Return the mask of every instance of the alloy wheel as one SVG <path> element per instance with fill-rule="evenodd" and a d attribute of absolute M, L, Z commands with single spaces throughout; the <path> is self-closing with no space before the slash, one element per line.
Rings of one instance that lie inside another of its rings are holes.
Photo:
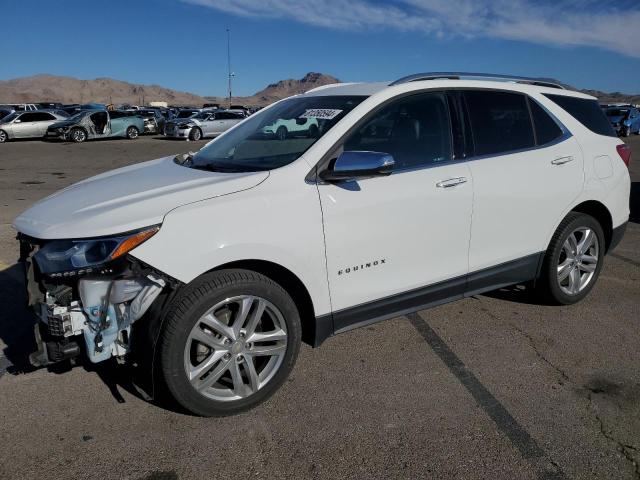
<path fill-rule="evenodd" d="M 557 267 L 557 280 L 560 288 L 566 295 L 576 295 L 586 288 L 594 277 L 598 265 L 599 257 L 599 243 L 598 238 L 594 231 L 587 227 L 581 227 L 576 229 L 568 236 L 563 245 Z"/>
<path fill-rule="evenodd" d="M 74 141 L 79 143 L 84 141 L 86 139 L 86 135 L 84 131 L 80 129 L 74 130 L 74 131 L 72 135 Z"/>
<path fill-rule="evenodd" d="M 238 400 L 250 396 L 262 388 L 274 377 L 281 365 L 287 348 L 287 330 L 283 315 L 273 304 L 261 297 L 244 295 L 226 299 L 210 309 L 198 319 L 188 336 L 184 351 L 184 369 L 191 386 L 202 395 L 213 400 L 222 401 Z"/>
<path fill-rule="evenodd" d="M 7 133 L 1 130 L 0 131 L 0 143 L 2 143 L 6 142 L 7 138 Z"/>

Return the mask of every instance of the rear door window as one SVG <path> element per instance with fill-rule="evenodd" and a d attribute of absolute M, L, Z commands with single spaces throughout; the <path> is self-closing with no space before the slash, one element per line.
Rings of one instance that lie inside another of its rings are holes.
<path fill-rule="evenodd" d="M 604 136 L 617 137 L 616 133 L 596 100 L 586 99 L 561 95 L 545 94 L 544 95 L 566 111 L 587 128 L 593 132 Z"/>
<path fill-rule="evenodd" d="M 529 102 L 536 135 L 536 143 L 540 146 L 548 144 L 563 136 L 563 131 L 553 118 L 534 100 L 529 99 Z"/>
<path fill-rule="evenodd" d="M 475 155 L 497 155 L 534 147 L 535 143 L 534 133 L 526 98 L 523 94 L 497 91 L 470 90 L 464 93 L 471 125 L 475 148 Z"/>

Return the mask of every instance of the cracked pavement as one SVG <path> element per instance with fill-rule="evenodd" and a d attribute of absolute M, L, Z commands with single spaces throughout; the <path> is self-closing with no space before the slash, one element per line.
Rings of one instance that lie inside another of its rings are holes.
<path fill-rule="evenodd" d="M 534 304 L 526 288 L 512 287 L 335 336 L 317 350 L 304 346 L 290 379 L 271 400 L 247 414 L 221 419 L 200 419 L 146 401 L 128 381 L 126 368 L 111 364 L 91 369 L 79 366 L 67 371 L 27 370 L 25 360 L 32 347 L 29 313 L 23 308 L 22 278 L 14 266 L 18 251 L 9 223 L 21 211 L 35 201 L 77 180 L 118 166 L 194 149 L 201 145 L 143 137 L 136 141 L 116 140 L 73 145 L 25 141 L 0 146 L 0 445 L 0 478 L 171 479 L 214 477 L 299 478 L 640 479 L 640 222 L 640 136 L 629 139 L 634 150 L 631 169 L 634 218 L 621 245 L 609 256 L 595 289 L 582 303 L 565 308 Z"/>

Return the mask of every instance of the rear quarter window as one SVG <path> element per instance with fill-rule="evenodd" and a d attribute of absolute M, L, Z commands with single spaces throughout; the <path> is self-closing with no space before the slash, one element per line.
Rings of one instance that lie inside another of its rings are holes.
<path fill-rule="evenodd" d="M 594 133 L 611 137 L 617 137 L 616 133 L 596 100 L 587 99 L 572 97 L 561 95 L 543 94 L 548 98 L 566 111 L 587 128 Z"/>
<path fill-rule="evenodd" d="M 475 147 L 475 155 L 498 155 L 534 147 L 535 143 L 533 128 L 525 95 L 517 93 L 496 91 L 470 90 L 464 93 L 468 110 Z"/>
<path fill-rule="evenodd" d="M 529 99 L 529 102 L 536 135 L 537 145 L 543 146 L 556 140 L 563 136 L 563 132 L 556 122 L 535 100 Z"/>

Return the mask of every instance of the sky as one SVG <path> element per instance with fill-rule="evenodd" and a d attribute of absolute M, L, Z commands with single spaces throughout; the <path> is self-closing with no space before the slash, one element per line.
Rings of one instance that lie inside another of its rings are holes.
<path fill-rule="evenodd" d="M 640 93 L 640 3 L 636 0 L 309 0 L 114 0 L 100 1 L 70 0 L 0 0 L 2 34 L 0 62 L 0 80 L 45 73 L 87 79 L 106 77 L 137 83 L 154 84 L 202 95 L 226 95 L 227 83 L 227 45 L 226 28 L 230 29 L 234 96 L 251 95 L 271 83 L 287 78 L 300 78 L 310 71 L 327 73 L 345 81 L 393 80 L 412 73 L 431 71 L 485 72 L 554 78 L 580 88 Z"/>

